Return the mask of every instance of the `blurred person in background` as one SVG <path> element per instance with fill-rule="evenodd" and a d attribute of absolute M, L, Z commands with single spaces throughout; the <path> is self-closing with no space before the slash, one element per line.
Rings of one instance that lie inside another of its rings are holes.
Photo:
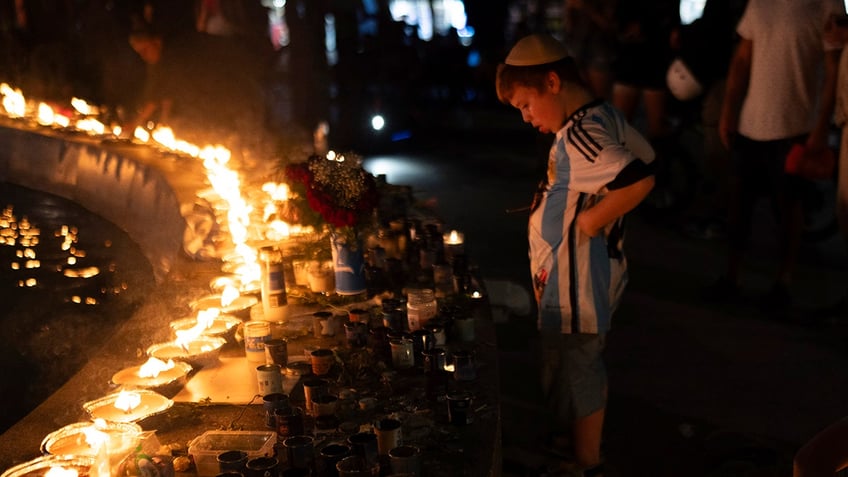
<path fill-rule="evenodd" d="M 612 67 L 615 57 L 617 45 L 616 0 L 565 0 L 565 43 L 578 64 L 594 94 L 599 98 L 611 99 L 613 80 Z"/>
<path fill-rule="evenodd" d="M 26 96 L 36 97 L 46 101 L 61 101 L 72 97 L 74 77 L 77 68 L 74 30 L 76 15 L 75 2 L 68 0 L 13 0 L 4 6 L 2 23 L 4 30 L 4 35 L 10 42 L 4 49 L 8 48 L 15 73 L 13 80 L 19 81 L 14 87 L 20 87 Z"/>
<path fill-rule="evenodd" d="M 171 117 L 174 101 L 181 95 L 176 85 L 181 74 L 181 59 L 177 58 L 170 54 L 171 50 L 165 50 L 165 38 L 161 33 L 148 24 L 141 22 L 135 24 L 129 36 L 129 42 L 132 48 L 146 65 L 144 85 L 140 95 L 139 107 L 122 126 L 122 135 L 126 137 L 132 137 L 134 130 L 138 127 L 146 128 L 149 121 L 163 125 L 171 124 Z"/>
<path fill-rule="evenodd" d="M 265 126 L 264 79 L 264 64 L 248 54 L 234 55 L 233 51 L 210 47 L 208 37 L 191 31 L 181 35 L 166 36 L 155 26 L 137 19 L 129 36 L 129 43 L 145 64 L 144 84 L 134 111 L 128 115 L 122 128 L 122 136 L 126 138 L 133 136 L 136 127 L 167 126 L 172 128 L 176 137 L 198 145 L 221 144 L 230 149 L 235 159 L 251 156 L 270 157 L 269 147 L 274 145 Z"/>
<path fill-rule="evenodd" d="M 673 160 L 673 151 L 676 147 L 675 140 L 671 133 L 669 107 L 670 95 L 666 82 L 666 73 L 673 58 L 676 45 L 675 34 L 680 24 L 678 0 L 650 0 L 638 2 L 622 0 L 616 4 L 616 22 L 618 30 L 617 50 L 613 62 L 613 76 L 612 103 L 623 112 L 627 120 L 634 124 L 650 141 L 657 154 L 656 169 L 657 185 L 648 201 L 659 208 L 667 208 L 673 205 L 674 198 L 669 189 L 670 172 L 668 161 Z M 644 115 L 644 123 L 636 120 L 640 112 Z"/>
<path fill-rule="evenodd" d="M 793 145 L 800 144 L 813 154 L 827 148 L 827 138 L 832 119 L 839 52 L 838 46 L 825 40 L 824 31 L 829 17 L 845 13 L 841 0 L 819 0 L 802 2 L 758 0 L 749 0 L 736 29 L 740 38 L 730 65 L 719 125 L 719 134 L 723 143 L 731 152 L 733 174 L 729 204 L 727 261 L 725 271 L 706 293 L 709 300 L 734 301 L 740 297 L 741 266 L 752 232 L 754 205 L 761 195 L 769 197 L 777 226 L 776 236 L 779 247 L 777 269 L 771 287 L 760 299 L 760 305 L 775 316 L 784 317 L 792 308 L 791 286 L 798 256 L 804 223 L 803 200 L 811 191 L 812 183 L 799 176 L 787 174 L 785 170 L 786 157 Z"/>
<path fill-rule="evenodd" d="M 745 5 L 745 0 L 706 0 L 698 18 L 680 25 L 678 37 L 679 41 L 675 59 L 669 69 L 667 79 L 670 90 L 682 112 L 680 129 L 692 127 L 698 134 L 695 153 L 697 174 L 692 179 L 687 203 L 681 208 L 683 231 L 690 236 L 703 239 L 716 239 L 725 237 L 730 166 L 729 152 L 720 139 L 718 133 L 718 124 L 729 65 L 737 39 L 735 29 Z"/>
<path fill-rule="evenodd" d="M 848 48 L 845 47 L 848 42 L 848 15 L 830 17 L 825 32 L 827 40 L 842 47 L 842 52 L 839 59 L 835 98 L 835 111 L 834 116 L 836 125 L 841 129 L 841 135 L 838 155 L 836 200 L 835 205 L 837 222 L 841 236 L 848 251 Z M 845 289 L 845 294 L 838 302 L 824 310 L 825 318 L 841 320 L 848 320 L 848 289 Z"/>

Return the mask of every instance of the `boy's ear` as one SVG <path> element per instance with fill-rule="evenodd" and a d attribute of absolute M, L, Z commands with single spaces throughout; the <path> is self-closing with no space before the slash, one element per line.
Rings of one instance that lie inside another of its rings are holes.
<path fill-rule="evenodd" d="M 562 85 L 561 79 L 554 71 L 548 71 L 545 76 L 545 86 L 550 92 L 555 94 L 558 93 Z"/>

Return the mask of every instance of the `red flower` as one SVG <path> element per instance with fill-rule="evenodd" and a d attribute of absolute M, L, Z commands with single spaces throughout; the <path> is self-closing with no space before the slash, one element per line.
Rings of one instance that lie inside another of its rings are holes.
<path fill-rule="evenodd" d="M 338 190 L 340 182 L 321 184 L 316 181 L 315 174 L 309 169 L 310 162 L 286 165 L 285 176 L 291 187 L 301 185 L 304 190 L 300 192 L 305 196 L 306 202 L 313 211 L 318 213 L 325 222 L 337 228 L 354 226 L 378 204 L 378 196 L 376 184 L 373 176 L 360 168 L 357 172 L 362 182 L 358 182 L 361 189 L 357 188 L 359 195 L 352 206 L 346 206 L 341 197 L 337 197 L 332 193 Z M 326 159 L 319 157 L 313 157 L 308 161 L 325 161 Z"/>

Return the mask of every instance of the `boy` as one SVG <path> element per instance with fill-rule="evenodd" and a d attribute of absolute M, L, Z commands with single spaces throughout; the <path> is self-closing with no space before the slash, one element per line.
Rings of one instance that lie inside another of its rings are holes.
<path fill-rule="evenodd" d="M 606 401 L 606 375 L 601 355 L 611 316 L 619 302 L 626 280 L 626 262 L 622 253 L 623 233 L 623 215 L 634 208 L 648 195 L 655 181 L 650 165 L 655 155 L 647 141 L 607 102 L 596 100 L 579 75 L 577 66 L 563 45 L 549 35 L 536 34 L 520 39 L 497 70 L 496 87 L 499 100 L 518 109 L 524 120 L 542 132 L 556 134 L 548 159 L 547 178 L 542 183 L 532 205 L 528 228 L 530 264 L 534 290 L 539 310 L 538 323 L 543 346 L 542 383 L 546 398 L 559 427 L 570 423 L 578 475 L 603 476 L 600 447 Z M 563 472 L 574 466 L 564 463 Z"/>

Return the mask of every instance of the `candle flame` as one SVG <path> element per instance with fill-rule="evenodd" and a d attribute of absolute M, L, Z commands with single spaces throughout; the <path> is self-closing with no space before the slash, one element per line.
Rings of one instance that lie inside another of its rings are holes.
<path fill-rule="evenodd" d="M 37 122 L 42 125 L 47 126 L 53 124 L 54 117 L 54 113 L 52 108 L 44 102 L 40 102 L 38 105 L 37 114 Z"/>
<path fill-rule="evenodd" d="M 92 426 L 80 429 L 85 437 L 85 441 L 91 448 L 96 449 L 108 442 L 108 435 Z"/>
<path fill-rule="evenodd" d="M 291 236 L 292 230 L 288 223 L 280 220 L 274 220 L 268 224 L 269 231 L 266 235 L 269 239 L 276 240 L 281 240 Z"/>
<path fill-rule="evenodd" d="M 160 373 L 175 367 L 175 362 L 170 358 L 167 363 L 155 357 L 150 357 L 147 362 L 140 366 L 137 375 L 142 378 L 156 378 Z"/>
<path fill-rule="evenodd" d="M 54 113 L 53 119 L 53 123 L 58 126 L 63 128 L 67 128 L 70 124 L 70 118 L 68 118 L 68 117 L 58 113 Z"/>
<path fill-rule="evenodd" d="M 70 278 L 90 278 L 99 275 L 100 271 L 98 267 L 92 266 L 78 269 L 66 269 L 62 272 L 64 276 Z"/>
<path fill-rule="evenodd" d="M 264 191 L 269 195 L 272 200 L 277 201 L 283 201 L 288 200 L 289 190 L 288 184 L 283 183 L 279 183 L 270 182 L 263 184 L 262 189 Z"/>
<path fill-rule="evenodd" d="M 88 115 L 97 114 L 97 111 L 83 99 L 75 97 L 71 98 L 71 104 L 74 109 L 81 114 Z"/>
<path fill-rule="evenodd" d="M 158 127 L 152 132 L 151 136 L 155 141 L 173 150 L 176 144 L 176 139 L 172 129 L 169 127 Z"/>
<path fill-rule="evenodd" d="M 240 295 L 238 290 L 235 286 L 227 285 L 224 289 L 221 295 L 221 304 L 223 308 L 225 308 L 234 302 Z"/>
<path fill-rule="evenodd" d="M 74 469 L 68 469 L 64 467 L 60 466 L 51 466 L 49 470 L 45 473 L 45 477 L 78 477 L 79 475 L 78 471 Z"/>
<path fill-rule="evenodd" d="M 138 407 L 141 403 L 141 397 L 139 393 L 129 391 L 121 390 L 114 403 L 114 407 L 127 413 Z"/>
<path fill-rule="evenodd" d="M 175 331 L 177 337 L 175 343 L 182 348 L 187 351 L 190 343 L 194 341 L 213 325 L 215 320 L 220 314 L 220 309 L 216 308 L 211 308 L 198 311 L 197 320 L 192 328 Z"/>
<path fill-rule="evenodd" d="M 458 245 L 463 243 L 464 237 L 461 233 L 455 230 L 451 230 L 445 242 L 452 245 Z"/>
<path fill-rule="evenodd" d="M 3 97 L 2 105 L 10 117 L 23 117 L 25 113 L 26 105 L 25 99 L 20 89 L 14 88 L 5 83 L 0 83 L 0 93 Z"/>
<path fill-rule="evenodd" d="M 84 118 L 77 121 L 75 125 L 76 128 L 94 135 L 103 135 L 105 131 L 105 125 L 99 121 L 93 118 Z"/>
<path fill-rule="evenodd" d="M 202 333 L 203 329 L 202 325 L 198 324 L 189 329 L 185 330 L 176 330 L 176 335 L 175 344 L 181 347 L 184 351 L 188 351 L 190 346 L 191 342 L 195 341 Z"/>
<path fill-rule="evenodd" d="M 150 140 L 150 133 L 142 127 L 138 126 L 134 129 L 133 137 L 140 142 L 146 143 Z"/>
<path fill-rule="evenodd" d="M 209 286 L 214 290 L 223 289 L 228 286 L 237 286 L 239 282 L 235 278 L 227 276 L 221 276 L 213 279 Z"/>
<path fill-rule="evenodd" d="M 203 327 L 203 329 L 207 329 L 211 327 L 214 323 L 215 319 L 220 315 L 220 309 L 216 308 L 210 308 L 205 310 L 201 310 L 198 312 L 197 323 Z"/>

